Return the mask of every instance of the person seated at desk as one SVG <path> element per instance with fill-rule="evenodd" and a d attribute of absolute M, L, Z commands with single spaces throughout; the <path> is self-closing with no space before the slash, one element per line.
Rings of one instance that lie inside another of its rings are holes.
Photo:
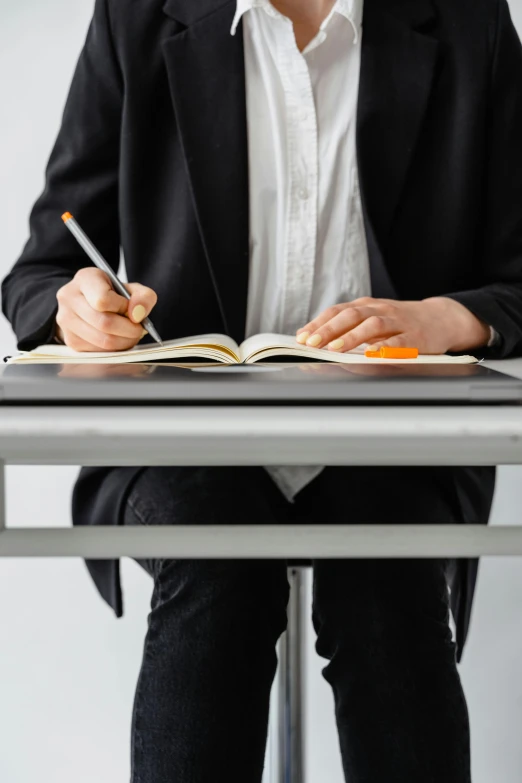
<path fill-rule="evenodd" d="M 142 319 L 153 310 L 154 325 L 165 339 L 209 332 L 226 332 L 238 341 L 255 332 L 296 333 L 300 341 L 342 352 L 362 343 L 417 346 L 422 353 L 460 351 L 500 358 L 522 352 L 522 51 L 505 0 L 99 0 L 75 73 L 43 191 L 31 212 L 29 241 L 3 285 L 3 307 L 23 350 L 57 339 L 81 351 L 128 349 L 143 338 Z M 477 563 L 435 560 L 345 560 L 314 561 L 313 617 L 319 654 L 328 661 L 323 675 L 333 688 L 344 774 L 350 783 L 465 783 L 471 781 L 468 713 L 456 665 L 468 629 Z M 288 587 L 285 561 L 195 561 L 158 559 L 141 563 L 155 581 L 132 727 L 132 783 L 255 783 L 261 781 L 276 641 L 285 628 Z M 360 468 L 348 467 L 214 468 L 83 468 L 73 496 L 75 524 L 328 523 L 487 523 L 494 486 L 494 468 Z M 103 273 L 91 266 L 59 218 L 69 209 L 116 270 L 122 247 L 132 294 L 130 303 L 113 291 Z M 117 561 L 89 562 L 97 587 L 119 617 L 123 610 Z M 449 628 L 449 580 L 457 630 L 456 643 Z"/>

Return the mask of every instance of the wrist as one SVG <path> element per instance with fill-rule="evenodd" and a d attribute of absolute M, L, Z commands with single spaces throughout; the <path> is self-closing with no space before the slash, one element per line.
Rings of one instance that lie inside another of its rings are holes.
<path fill-rule="evenodd" d="M 433 297 L 423 301 L 433 305 L 437 310 L 437 318 L 445 337 L 446 351 L 459 352 L 484 347 L 488 344 L 491 334 L 489 325 L 483 322 L 461 303 L 448 297 Z"/>

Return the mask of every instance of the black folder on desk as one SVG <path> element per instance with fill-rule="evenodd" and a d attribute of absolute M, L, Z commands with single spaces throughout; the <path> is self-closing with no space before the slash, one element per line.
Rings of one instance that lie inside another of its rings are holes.
<path fill-rule="evenodd" d="M 409 363 L 378 365 L 348 365 L 317 363 L 274 363 L 224 366 L 220 365 L 122 364 L 7 365 L 0 369 L 0 405 L 30 405 L 108 405 L 113 404 L 136 405 L 268 405 L 342 405 L 461 404 L 518 403 L 522 401 L 522 381 L 478 364 L 415 365 L 413 360 Z"/>

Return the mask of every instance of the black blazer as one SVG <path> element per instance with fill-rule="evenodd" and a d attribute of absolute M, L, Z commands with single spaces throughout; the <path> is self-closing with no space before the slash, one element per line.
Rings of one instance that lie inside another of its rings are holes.
<path fill-rule="evenodd" d="M 234 38 L 230 34 L 236 0 L 97 0 L 92 23 L 74 76 L 59 135 L 48 165 L 45 188 L 31 213 L 29 242 L 2 287 L 4 313 L 14 326 L 20 348 L 29 349 L 51 338 L 56 308 L 56 291 L 88 261 L 59 218 L 65 210 L 72 211 L 115 269 L 123 248 L 129 278 L 153 287 L 160 295 L 152 318 L 164 339 L 202 332 L 227 332 L 239 341 L 243 338 L 247 297 L 249 245 L 247 131 L 242 27 Z M 433 295 L 451 295 L 496 329 L 502 340 L 489 355 L 502 357 L 522 352 L 522 52 L 505 0 L 365 0 L 357 126 L 358 159 L 374 296 L 418 299 Z M 83 469 L 72 500 L 75 523 L 119 523 L 122 503 L 139 468 Z M 464 520 L 486 522 L 493 489 L 493 468 L 468 470 L 474 493 L 462 495 Z M 459 587 L 454 592 L 461 649 L 469 617 L 477 564 L 461 564 Z M 90 563 L 101 592 L 120 615 L 122 610 L 117 563 Z"/>

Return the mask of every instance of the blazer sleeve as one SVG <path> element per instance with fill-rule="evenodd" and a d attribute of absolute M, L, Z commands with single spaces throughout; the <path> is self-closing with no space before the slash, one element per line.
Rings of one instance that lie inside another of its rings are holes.
<path fill-rule="evenodd" d="M 486 217 L 482 256 L 484 287 L 447 295 L 463 304 L 478 317 L 496 330 L 500 338 L 496 345 L 484 352 L 491 358 L 502 358 L 512 355 L 522 355 L 522 46 L 510 16 L 507 0 L 495 0 L 496 20 L 493 26 L 491 75 L 489 88 L 487 130 L 488 138 L 485 185 L 486 189 Z"/>
<path fill-rule="evenodd" d="M 47 166 L 44 189 L 30 213 L 30 235 L 21 256 L 2 283 L 2 310 L 14 328 L 19 350 L 28 350 L 53 339 L 57 307 L 56 294 L 59 288 L 71 280 L 80 268 L 91 265 L 90 261 L 62 222 L 61 216 L 66 210 L 73 214 L 110 264 L 116 270 L 119 264 L 118 191 L 119 145 L 123 87 L 110 29 L 108 0 L 96 0 L 94 14 L 75 71 L 63 114 L 61 127 Z"/>

